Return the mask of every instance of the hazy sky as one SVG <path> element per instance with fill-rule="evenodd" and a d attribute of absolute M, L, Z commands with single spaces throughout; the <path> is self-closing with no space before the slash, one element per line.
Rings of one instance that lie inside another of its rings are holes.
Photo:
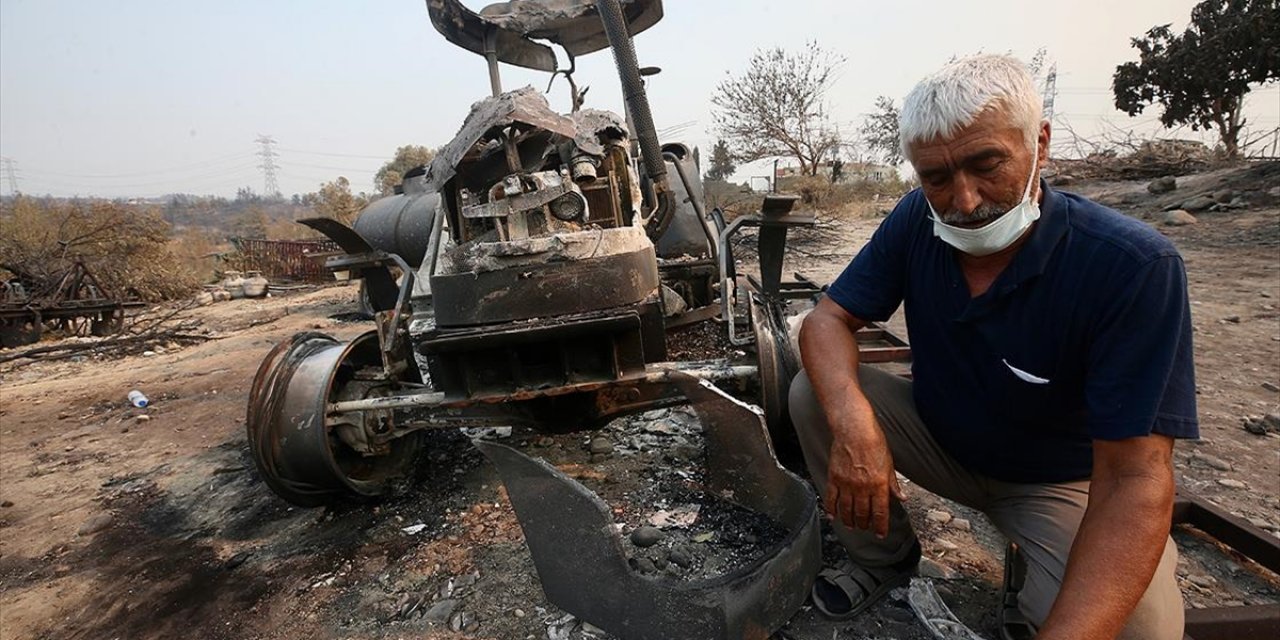
<path fill-rule="evenodd" d="M 268 133 L 278 141 L 279 182 L 283 194 L 304 193 L 341 174 L 358 190 L 372 190 L 372 175 L 400 144 L 443 145 L 456 132 L 471 103 L 489 93 L 483 58 L 449 45 L 432 29 L 422 0 L 300 1 L 269 0 L 76 2 L 61 0 L 3 0 L 0 4 L 0 155 L 13 160 L 21 192 L 60 195 L 147 196 L 178 192 L 232 195 L 239 186 L 264 190 L 254 137 Z M 1184 27 L 1194 0 L 1079 0 L 1074 2 L 899 0 L 856 1 L 665 0 L 665 19 L 635 40 L 641 63 L 664 68 L 649 84 L 657 126 L 705 149 L 714 138 L 709 95 L 725 73 L 741 71 L 755 48 L 779 45 L 797 49 L 810 38 L 848 58 L 830 97 L 830 108 L 843 129 L 852 131 L 880 93 L 900 99 L 917 80 L 957 54 L 1010 51 L 1026 60 L 1042 45 L 1059 68 L 1057 112 L 1080 132 L 1094 132 L 1105 121 L 1150 132 L 1157 110 L 1131 120 L 1113 109 L 1108 88 L 1115 65 L 1137 57 L 1128 40 L 1159 23 Z M 621 110 L 620 90 L 608 50 L 579 60 L 578 83 L 591 85 L 587 106 Z M 1251 121 L 1263 130 L 1280 125 L 1280 91 L 1274 86 L 1250 98 Z M 547 86 L 546 75 L 503 67 L 505 87 Z M 567 111 L 567 85 L 558 81 L 550 96 L 553 106 Z M 4 194 L 11 190 L 7 175 L 0 171 Z"/>

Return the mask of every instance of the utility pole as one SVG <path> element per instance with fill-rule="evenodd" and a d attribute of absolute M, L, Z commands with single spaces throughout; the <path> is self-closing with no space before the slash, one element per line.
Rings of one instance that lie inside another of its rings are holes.
<path fill-rule="evenodd" d="M 2 158 L 5 174 L 11 195 L 15 195 L 19 193 L 19 189 L 16 175 L 15 162 L 12 158 Z"/>
<path fill-rule="evenodd" d="M 1046 77 L 1044 85 L 1043 104 L 1044 119 L 1052 122 L 1054 109 L 1054 102 L 1057 94 L 1056 83 L 1056 78 L 1057 74 L 1056 67 L 1056 62 L 1050 68 Z"/>
<path fill-rule="evenodd" d="M 277 181 L 275 159 L 279 155 L 274 151 L 273 146 L 277 142 L 269 135 L 260 135 L 254 140 L 262 147 L 256 154 L 263 160 L 259 167 L 263 170 L 264 182 L 264 196 L 270 198 L 277 198 L 281 196 Z"/>

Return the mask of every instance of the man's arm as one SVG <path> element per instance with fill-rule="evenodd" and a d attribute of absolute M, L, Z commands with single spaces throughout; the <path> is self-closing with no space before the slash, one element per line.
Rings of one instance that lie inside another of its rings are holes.
<path fill-rule="evenodd" d="M 825 296 L 803 322 L 800 335 L 801 358 L 817 398 L 827 417 L 832 434 L 832 445 L 824 504 L 831 515 L 851 528 L 872 529 L 881 538 L 888 533 L 890 493 L 902 500 L 903 495 L 897 481 L 890 452 L 873 410 L 860 387 L 857 375 L 859 360 L 855 332 L 868 323 L 849 313 Z"/>
<path fill-rule="evenodd" d="M 1071 549 L 1062 586 L 1046 621 L 1037 638 L 1041 640 L 1085 638 L 1110 639 L 1117 636 L 1148 587 L 1161 558 L 1170 528 L 1175 489 L 1172 464 L 1173 438 L 1153 433 L 1148 436 L 1114 441 L 1094 440 L 1094 470 L 1086 512 Z"/>

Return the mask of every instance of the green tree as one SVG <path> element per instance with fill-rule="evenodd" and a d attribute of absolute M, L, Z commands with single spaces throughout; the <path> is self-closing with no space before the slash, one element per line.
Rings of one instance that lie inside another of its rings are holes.
<path fill-rule="evenodd" d="M 866 148 L 889 165 L 896 166 L 903 160 L 899 137 L 899 111 L 893 100 L 886 96 L 879 96 L 875 103 L 875 110 L 866 116 L 859 130 L 862 141 Z"/>
<path fill-rule="evenodd" d="M 396 149 L 393 159 L 384 164 L 375 174 L 374 181 L 381 195 L 391 195 L 394 191 L 394 187 L 402 182 L 404 174 L 413 168 L 429 164 L 435 155 L 435 151 L 425 146 L 417 145 L 405 145 Z"/>
<path fill-rule="evenodd" d="M 336 179 L 321 185 L 319 191 L 304 195 L 303 200 L 318 215 L 335 219 L 348 225 L 352 224 L 359 213 L 372 199 L 365 193 L 353 194 L 350 188 L 350 182 L 346 177 L 340 176 Z"/>
<path fill-rule="evenodd" d="M 811 42 L 800 52 L 790 52 L 780 48 L 757 50 L 748 62 L 747 72 L 740 76 L 730 76 L 718 85 L 712 98 L 715 127 L 728 145 L 732 156 L 736 161 L 749 162 L 766 158 L 787 157 L 796 159 L 804 175 L 815 175 L 820 162 L 839 144 L 839 137 L 829 118 L 825 103 L 826 92 L 835 80 L 836 72 L 845 59 Z"/>
<path fill-rule="evenodd" d="M 1244 97 L 1251 89 L 1280 78 L 1280 4 L 1273 0 L 1205 0 L 1192 9 L 1190 24 L 1182 34 L 1175 34 L 1168 24 L 1151 28 L 1143 37 L 1131 39 L 1131 45 L 1139 51 L 1139 60 L 1118 65 L 1112 83 L 1116 108 L 1133 117 L 1155 103 L 1162 107 L 1160 121 L 1164 126 L 1190 125 L 1193 130 L 1216 129 L 1227 157 L 1238 158 L 1240 154 L 1240 135 L 1246 123 L 1242 113 Z"/>
<path fill-rule="evenodd" d="M 731 153 L 727 144 L 722 139 L 717 141 L 712 149 L 709 168 L 705 175 L 706 181 L 724 181 L 729 179 L 735 171 L 736 167 Z"/>

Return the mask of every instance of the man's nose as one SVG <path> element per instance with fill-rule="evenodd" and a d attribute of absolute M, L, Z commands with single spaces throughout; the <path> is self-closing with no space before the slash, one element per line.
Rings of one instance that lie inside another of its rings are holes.
<path fill-rule="evenodd" d="M 976 182 L 970 179 L 962 172 L 958 172 L 953 178 L 952 187 L 952 208 L 967 215 L 971 214 L 982 204 L 982 197 L 978 191 Z"/>

